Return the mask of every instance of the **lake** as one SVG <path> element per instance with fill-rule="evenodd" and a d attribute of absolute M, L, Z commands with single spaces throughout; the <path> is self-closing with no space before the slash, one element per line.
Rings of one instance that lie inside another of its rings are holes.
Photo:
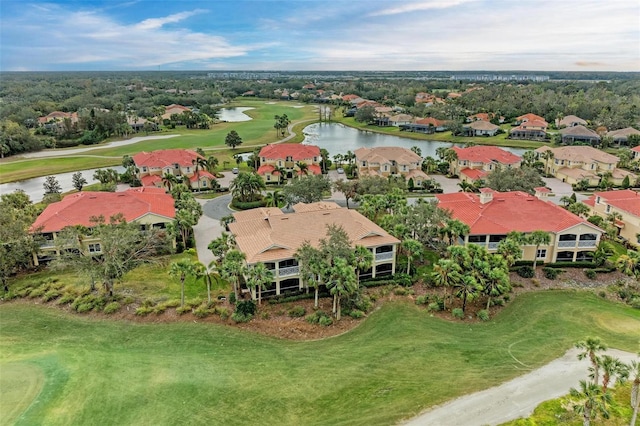
<path fill-rule="evenodd" d="M 364 131 L 356 129 L 337 123 L 315 123 L 304 128 L 303 132 L 305 137 L 303 144 L 316 145 L 327 150 L 331 156 L 338 154 L 345 154 L 349 151 L 354 151 L 361 147 L 366 147 L 370 148 L 375 147 L 390 146 L 403 147 L 409 149 L 414 146 L 420 147 L 423 157 L 429 156 L 437 158 L 436 149 L 440 147 L 451 147 L 455 144 L 448 142 L 415 140 L 396 136 Z M 527 149 L 518 148 L 500 147 L 516 155 L 521 156 Z M 462 146 L 465 144 L 458 144 L 456 145 Z"/>
<path fill-rule="evenodd" d="M 0 194 L 7 194 L 19 189 L 23 190 L 30 198 L 34 202 L 39 202 L 43 199 L 44 193 L 43 183 L 45 182 L 46 177 L 38 177 L 21 181 L 8 183 L 0 185 Z M 71 172 L 67 173 L 62 173 L 55 176 L 62 188 L 63 193 L 73 190 L 72 177 L 75 172 Z M 88 182 L 87 185 L 99 182 L 93 178 L 93 174 L 97 169 L 81 170 L 81 172 L 86 181 Z M 115 167 L 109 167 L 114 169 L 119 173 L 123 173 L 126 169 L 120 165 Z"/>
<path fill-rule="evenodd" d="M 250 110 L 255 108 L 247 107 L 236 107 L 234 108 L 224 108 L 220 109 L 217 113 L 217 118 L 222 121 L 229 122 L 240 122 L 252 120 L 252 118 L 244 113 L 244 111 Z"/>

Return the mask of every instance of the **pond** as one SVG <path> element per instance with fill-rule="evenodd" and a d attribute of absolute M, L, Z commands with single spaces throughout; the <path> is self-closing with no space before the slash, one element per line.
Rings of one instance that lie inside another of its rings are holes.
<path fill-rule="evenodd" d="M 249 121 L 253 119 L 244 113 L 244 111 L 250 110 L 255 108 L 247 107 L 237 107 L 233 108 L 224 108 L 220 109 L 217 113 L 217 118 L 222 121 L 229 122 L 238 122 Z"/>
<path fill-rule="evenodd" d="M 418 146 L 421 150 L 422 156 L 425 157 L 429 156 L 437 158 L 436 149 L 440 147 L 450 147 L 455 145 L 450 142 L 416 140 L 395 136 L 359 130 L 337 123 L 316 123 L 306 127 L 303 131 L 305 138 L 303 143 L 316 145 L 327 150 L 331 156 L 338 154 L 344 154 L 348 151 L 354 151 L 361 147 L 366 147 L 370 148 L 375 147 L 390 146 L 403 147 L 409 149 L 414 146 Z M 520 156 L 528 150 L 517 148 L 501 147 L 506 150 Z M 464 144 L 458 144 L 460 147 Z"/>
<path fill-rule="evenodd" d="M 46 177 L 38 177 L 30 179 L 3 184 L 0 185 L 0 194 L 7 194 L 19 189 L 23 190 L 30 198 L 34 202 L 39 202 L 43 199 L 44 193 L 43 185 L 45 181 Z M 67 173 L 62 173 L 55 176 L 62 188 L 63 193 L 73 190 L 72 177 L 75 172 L 71 172 Z M 88 185 L 99 182 L 93 178 L 93 174 L 97 169 L 81 170 L 82 175 L 88 183 L 86 184 Z M 111 167 L 119 173 L 123 173 L 126 169 L 120 165 L 116 167 Z"/>

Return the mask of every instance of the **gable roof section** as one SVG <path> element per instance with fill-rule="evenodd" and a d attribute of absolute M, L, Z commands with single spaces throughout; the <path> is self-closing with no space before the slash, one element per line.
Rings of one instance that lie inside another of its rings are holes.
<path fill-rule="evenodd" d="M 578 123 L 582 125 L 586 125 L 588 123 L 583 119 L 574 115 L 568 115 L 561 119 L 557 122 L 558 127 L 569 126 L 574 123 Z"/>
<path fill-rule="evenodd" d="M 204 158 L 194 151 L 185 149 L 168 149 L 149 152 L 141 152 L 136 154 L 132 157 L 137 167 L 160 168 L 171 166 L 176 163 L 183 167 L 192 165 L 197 158 Z"/>
<path fill-rule="evenodd" d="M 524 192 L 515 191 L 511 192 L 493 192 L 493 200 L 484 204 L 480 203 L 479 194 L 468 193 L 437 194 L 438 207 L 451 211 L 454 219 L 460 220 L 469 226 L 473 235 L 494 234 L 506 234 L 512 231 L 518 231 L 527 233 L 538 230 L 556 233 L 577 225 L 583 224 L 596 229 L 594 225 L 551 202 L 541 200 Z"/>
<path fill-rule="evenodd" d="M 637 217 L 640 217 L 640 193 L 629 189 L 625 190 L 619 190 L 600 192 L 596 192 L 583 202 L 590 206 L 594 207 L 596 198 L 599 197 L 606 203 L 618 209 L 626 212 Z"/>
<path fill-rule="evenodd" d="M 74 226 L 79 225 L 88 227 L 93 226 L 89 218 L 102 215 L 107 222 L 111 216 L 122 213 L 127 222 L 131 222 L 147 214 L 155 214 L 172 220 L 175 216 L 174 199 L 161 188 L 144 187 L 132 189 L 122 192 L 80 192 L 66 196 L 62 201 L 50 204 L 38 217 L 32 226 L 33 231 L 41 228 L 41 232 L 57 232 L 68 226 Z"/>
<path fill-rule="evenodd" d="M 234 235 L 239 248 L 246 256 L 247 263 L 266 262 L 292 258 L 299 247 L 307 240 L 313 247 L 318 247 L 320 240 L 326 237 L 327 226 L 331 224 L 341 226 L 347 233 L 352 244 L 364 245 L 369 247 L 388 244 L 398 244 L 399 240 L 389 234 L 371 221 L 354 210 L 336 207 L 335 203 L 323 203 L 297 204 L 295 213 L 285 214 L 272 212 L 268 214 L 263 210 L 262 214 L 240 214 L 245 212 L 234 213 L 236 221 L 228 225 Z"/>
<path fill-rule="evenodd" d="M 466 124 L 462 127 L 466 127 L 471 128 L 475 130 L 480 130 L 491 131 L 496 130 L 500 127 L 487 121 L 483 121 L 479 120 L 468 124 Z"/>
<path fill-rule="evenodd" d="M 589 129 L 582 125 L 576 125 L 578 126 L 569 127 L 559 130 L 559 133 L 564 136 L 587 137 L 600 139 L 600 136 L 594 131 Z"/>
<path fill-rule="evenodd" d="M 615 139 L 616 138 L 622 138 L 626 139 L 628 136 L 633 135 L 640 135 L 640 131 L 632 127 L 628 127 L 626 128 L 620 129 L 607 132 L 607 136 L 609 136 Z"/>
<path fill-rule="evenodd" d="M 574 162 L 578 162 L 589 163 L 595 161 L 610 164 L 617 164 L 619 158 L 598 149 L 588 146 L 583 146 L 579 145 L 558 147 L 554 148 L 545 145 L 534 150 L 539 154 L 543 154 L 547 151 L 551 151 L 554 155 L 554 159 L 567 160 Z"/>
<path fill-rule="evenodd" d="M 521 121 L 530 121 L 535 120 L 542 121 L 546 123 L 546 120 L 542 117 L 538 115 L 531 113 L 527 113 L 516 118 L 516 120 Z"/>
<path fill-rule="evenodd" d="M 354 153 L 358 162 L 366 161 L 372 163 L 380 163 L 378 164 L 390 163 L 394 160 L 397 164 L 422 163 L 422 157 L 418 155 L 409 149 L 398 147 L 378 147 L 370 148 L 362 147 L 354 151 Z"/>
<path fill-rule="evenodd" d="M 521 161 L 520 157 L 510 152 L 495 146 L 482 146 L 478 145 L 465 148 L 459 147 L 451 147 L 458 154 L 458 160 L 464 160 L 479 163 L 486 163 L 497 162 L 503 164 L 515 164 Z"/>
<path fill-rule="evenodd" d="M 419 119 L 415 121 L 416 124 L 431 125 L 435 127 L 440 127 L 445 125 L 446 123 L 445 121 L 436 119 L 432 117 L 428 117 L 420 119 Z"/>
<path fill-rule="evenodd" d="M 314 145 L 292 144 L 271 144 L 264 147 L 260 150 L 259 156 L 267 159 L 274 160 L 282 159 L 283 160 L 287 157 L 292 157 L 293 161 L 298 161 L 320 156 L 320 148 Z"/>

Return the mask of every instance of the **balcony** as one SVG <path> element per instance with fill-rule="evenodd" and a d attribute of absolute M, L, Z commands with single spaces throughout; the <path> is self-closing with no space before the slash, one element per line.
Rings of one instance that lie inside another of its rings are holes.
<path fill-rule="evenodd" d="M 278 276 L 281 277 L 297 275 L 299 274 L 299 266 L 293 266 L 289 267 L 281 268 L 278 271 Z"/>
<path fill-rule="evenodd" d="M 475 242 L 469 241 L 469 244 L 472 244 L 484 247 L 488 246 L 486 242 Z"/>
<path fill-rule="evenodd" d="M 581 248 L 592 248 L 597 246 L 597 242 L 594 240 L 584 240 L 578 242 L 578 247 Z"/>
<path fill-rule="evenodd" d="M 496 250 L 498 248 L 499 242 L 489 242 L 488 245 L 488 250 Z"/>
<path fill-rule="evenodd" d="M 375 261 L 378 262 L 385 261 L 393 259 L 393 252 L 382 252 L 384 253 L 379 253 L 375 255 Z"/>
<path fill-rule="evenodd" d="M 575 248 L 576 244 L 576 243 L 575 239 L 574 241 L 559 241 L 558 243 L 558 247 L 561 248 Z"/>
<path fill-rule="evenodd" d="M 41 242 L 40 241 L 39 247 L 42 248 L 51 248 L 55 247 L 55 244 L 54 240 L 45 240 Z"/>

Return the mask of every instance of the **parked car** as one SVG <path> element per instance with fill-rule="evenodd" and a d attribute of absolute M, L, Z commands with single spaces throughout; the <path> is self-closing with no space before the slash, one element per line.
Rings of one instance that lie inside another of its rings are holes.
<path fill-rule="evenodd" d="M 233 174 L 237 174 L 239 173 L 239 169 L 237 168 L 233 168 L 232 171 Z"/>
<path fill-rule="evenodd" d="M 342 168 L 337 168 L 337 173 L 340 174 L 344 174 L 344 169 Z"/>

